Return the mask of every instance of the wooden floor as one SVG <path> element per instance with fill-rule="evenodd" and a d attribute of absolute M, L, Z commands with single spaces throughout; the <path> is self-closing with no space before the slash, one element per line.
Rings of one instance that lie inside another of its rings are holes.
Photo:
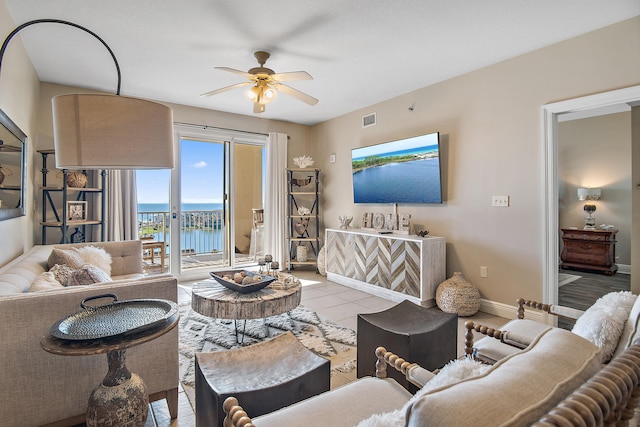
<path fill-rule="evenodd" d="M 574 270 L 566 270 L 562 269 L 558 272 L 581 276 L 581 278 L 559 288 L 559 305 L 562 305 L 582 310 L 586 310 L 600 297 L 610 292 L 623 291 L 630 291 L 630 275 L 617 273 L 611 276 L 607 276 L 602 274 L 586 272 Z M 563 321 L 559 320 L 559 326 L 570 330 L 573 326 L 573 322 Z"/>

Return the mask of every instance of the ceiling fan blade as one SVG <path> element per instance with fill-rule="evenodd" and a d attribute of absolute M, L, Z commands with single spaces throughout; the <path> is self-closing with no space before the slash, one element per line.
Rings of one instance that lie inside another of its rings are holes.
<path fill-rule="evenodd" d="M 255 79 L 255 75 L 248 73 L 245 71 L 238 70 L 233 68 L 225 67 L 213 67 L 216 69 L 225 71 L 233 73 L 242 75 L 250 79 Z"/>
<path fill-rule="evenodd" d="M 206 97 L 214 95 L 234 89 L 246 86 L 251 85 L 254 83 L 252 82 L 241 82 L 243 83 L 238 83 L 233 85 L 221 88 L 208 92 L 204 93 L 199 96 L 203 97 Z"/>
<path fill-rule="evenodd" d="M 257 114 L 259 113 L 263 113 L 265 110 L 265 104 L 255 103 L 254 104 L 253 112 Z"/>
<path fill-rule="evenodd" d="M 298 90 L 288 86 L 281 84 L 272 84 L 275 89 L 295 98 L 312 106 L 318 104 L 318 99 L 317 99 Z"/>
<path fill-rule="evenodd" d="M 270 76 L 272 80 L 279 82 L 291 81 L 298 80 L 313 80 L 313 78 L 310 74 L 305 71 L 296 71 L 294 72 L 277 73 Z"/>

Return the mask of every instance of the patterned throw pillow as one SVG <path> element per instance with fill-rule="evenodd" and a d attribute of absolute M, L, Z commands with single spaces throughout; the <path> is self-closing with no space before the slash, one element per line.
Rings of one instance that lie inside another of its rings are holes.
<path fill-rule="evenodd" d="M 67 265 L 63 264 L 57 264 L 50 268 L 49 272 L 53 274 L 56 281 L 62 285 L 67 286 L 68 281 L 72 274 L 74 273 L 75 269 Z"/>
<path fill-rule="evenodd" d="M 52 272 L 43 272 L 34 280 L 29 289 L 29 292 L 37 292 L 55 290 L 63 288 L 62 284 L 58 282 Z"/>
<path fill-rule="evenodd" d="M 50 270 L 55 264 L 61 265 L 63 264 L 75 269 L 79 268 L 86 263 L 79 254 L 75 251 L 71 250 L 54 248 L 51 253 L 48 259 L 48 266 Z"/>
<path fill-rule="evenodd" d="M 91 284 L 112 281 L 111 277 L 103 271 L 97 267 L 90 264 L 85 264 L 80 268 L 74 271 L 69 278 L 67 282 L 67 286 L 89 285 Z"/>

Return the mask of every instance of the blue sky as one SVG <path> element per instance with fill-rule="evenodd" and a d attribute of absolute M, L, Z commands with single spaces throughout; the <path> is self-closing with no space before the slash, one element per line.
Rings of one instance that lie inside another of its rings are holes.
<path fill-rule="evenodd" d="M 379 144 L 366 147 L 357 148 L 353 150 L 353 158 L 359 158 L 389 152 L 390 148 L 394 151 L 399 151 L 412 148 L 430 146 L 438 144 L 438 133 L 433 133 L 431 134 L 423 135 L 396 141 L 393 142 L 393 146 L 391 147 L 385 144 Z"/>
<path fill-rule="evenodd" d="M 188 140 L 182 140 L 181 144 L 182 198 L 182 203 L 221 203 L 223 191 L 223 144 Z M 137 187 L 138 203 L 169 203 L 170 170 L 137 170 Z"/>

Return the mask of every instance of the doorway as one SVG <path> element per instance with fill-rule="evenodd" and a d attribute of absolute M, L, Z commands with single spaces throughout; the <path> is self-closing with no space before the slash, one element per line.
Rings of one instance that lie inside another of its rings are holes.
<path fill-rule="evenodd" d="M 263 135 L 194 125 L 175 124 L 176 166 L 173 170 L 151 171 L 138 171 L 138 182 L 139 216 L 148 215 L 140 235 L 166 242 L 167 270 L 182 280 L 195 280 L 209 276 L 209 272 L 242 267 L 256 264 L 256 258 L 250 254 L 253 232 L 252 209 L 263 208 L 267 135 Z M 158 201 L 155 205 L 139 202 L 146 199 Z M 143 211 L 154 208 L 152 215 Z M 162 217 L 165 225 L 158 225 Z"/>
<path fill-rule="evenodd" d="M 553 304 L 558 304 L 558 299 L 559 224 L 558 155 L 558 121 L 560 117 L 577 113 L 587 113 L 603 108 L 610 108 L 622 105 L 628 108 L 640 102 L 640 86 L 633 87 L 546 105 L 543 107 L 545 160 L 545 203 L 546 211 L 544 224 L 545 230 L 545 243 L 543 301 Z M 631 235 L 636 237 L 632 238 L 631 249 L 631 264 L 639 265 L 638 260 L 640 256 L 637 249 L 638 245 L 637 241 L 640 229 L 638 218 L 632 218 L 632 224 Z M 637 161 L 632 163 L 632 206 L 637 206 L 640 197 L 635 190 L 635 185 L 639 177 L 637 169 Z M 632 148 L 633 156 L 637 158 L 639 150 L 637 130 L 632 135 Z M 631 270 L 631 292 L 638 293 L 640 285 Z M 638 114 L 632 114 L 632 123 L 634 118 Z M 637 129 L 638 124 L 633 125 Z"/>

